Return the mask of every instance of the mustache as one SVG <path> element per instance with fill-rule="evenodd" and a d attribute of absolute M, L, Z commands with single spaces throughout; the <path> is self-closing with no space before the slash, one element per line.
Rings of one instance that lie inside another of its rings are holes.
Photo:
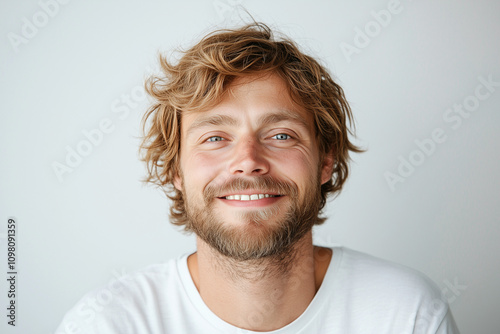
<path fill-rule="evenodd" d="M 208 203 L 217 197 L 221 197 L 229 193 L 250 189 L 255 189 L 267 193 L 276 193 L 282 195 L 287 195 L 296 198 L 298 193 L 298 189 L 294 184 L 280 180 L 268 175 L 254 177 L 251 179 L 236 178 L 228 180 L 222 184 L 209 184 L 204 190 L 203 194 L 205 202 Z"/>

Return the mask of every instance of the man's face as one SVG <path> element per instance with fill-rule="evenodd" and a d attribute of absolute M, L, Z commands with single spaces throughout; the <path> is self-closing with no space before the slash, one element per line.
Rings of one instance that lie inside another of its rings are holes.
<path fill-rule="evenodd" d="M 320 160 L 312 115 L 292 101 L 284 81 L 276 75 L 237 79 L 230 86 L 220 104 L 210 110 L 183 114 L 181 124 L 180 174 L 174 181 L 175 187 L 183 192 L 188 220 L 191 228 L 199 237 L 224 255 L 242 260 L 260 258 L 285 252 L 312 228 L 318 214 L 320 199 L 320 185 L 330 179 L 333 161 L 331 154 Z"/>

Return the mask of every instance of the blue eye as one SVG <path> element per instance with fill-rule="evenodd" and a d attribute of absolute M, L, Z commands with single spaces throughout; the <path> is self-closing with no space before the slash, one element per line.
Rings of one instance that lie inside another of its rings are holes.
<path fill-rule="evenodd" d="M 215 142 L 222 141 L 225 139 L 219 136 L 214 136 L 207 139 L 208 142 Z"/>
<path fill-rule="evenodd" d="M 271 137 L 278 140 L 286 140 L 291 138 L 291 136 L 287 134 L 278 134 Z"/>

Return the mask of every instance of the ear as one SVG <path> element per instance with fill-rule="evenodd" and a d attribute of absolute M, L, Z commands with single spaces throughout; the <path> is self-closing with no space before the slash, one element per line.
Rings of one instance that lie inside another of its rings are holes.
<path fill-rule="evenodd" d="M 182 192 L 182 179 L 178 172 L 177 172 L 174 177 L 172 181 L 173 184 L 176 189 Z"/>
<path fill-rule="evenodd" d="M 334 157 L 333 149 L 330 149 L 329 151 L 325 153 L 322 160 L 321 171 L 321 183 L 322 185 L 327 182 L 331 179 L 335 160 Z"/>

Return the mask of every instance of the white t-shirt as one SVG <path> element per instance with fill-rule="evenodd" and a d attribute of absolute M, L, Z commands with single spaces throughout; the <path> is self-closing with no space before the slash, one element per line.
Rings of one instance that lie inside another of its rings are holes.
<path fill-rule="evenodd" d="M 294 321 L 281 329 L 265 333 L 282 334 L 307 334 L 322 333 L 363 334 L 371 333 L 384 334 L 459 333 L 447 304 L 441 297 L 439 289 L 425 276 L 411 269 L 342 247 L 335 247 L 330 265 L 319 290 L 304 313 Z M 237 328 L 219 318 L 205 305 L 190 276 L 186 254 L 179 258 L 162 264 L 153 265 L 133 274 L 122 277 L 86 295 L 65 317 L 56 334 L 73 334 L 77 333 L 94 334 L 154 334 L 173 333 L 177 334 L 244 333 L 258 333 Z M 248 321 L 259 321 L 259 315 L 274 305 L 271 295 L 268 301 L 263 301 L 255 314 L 244 315 Z"/>

